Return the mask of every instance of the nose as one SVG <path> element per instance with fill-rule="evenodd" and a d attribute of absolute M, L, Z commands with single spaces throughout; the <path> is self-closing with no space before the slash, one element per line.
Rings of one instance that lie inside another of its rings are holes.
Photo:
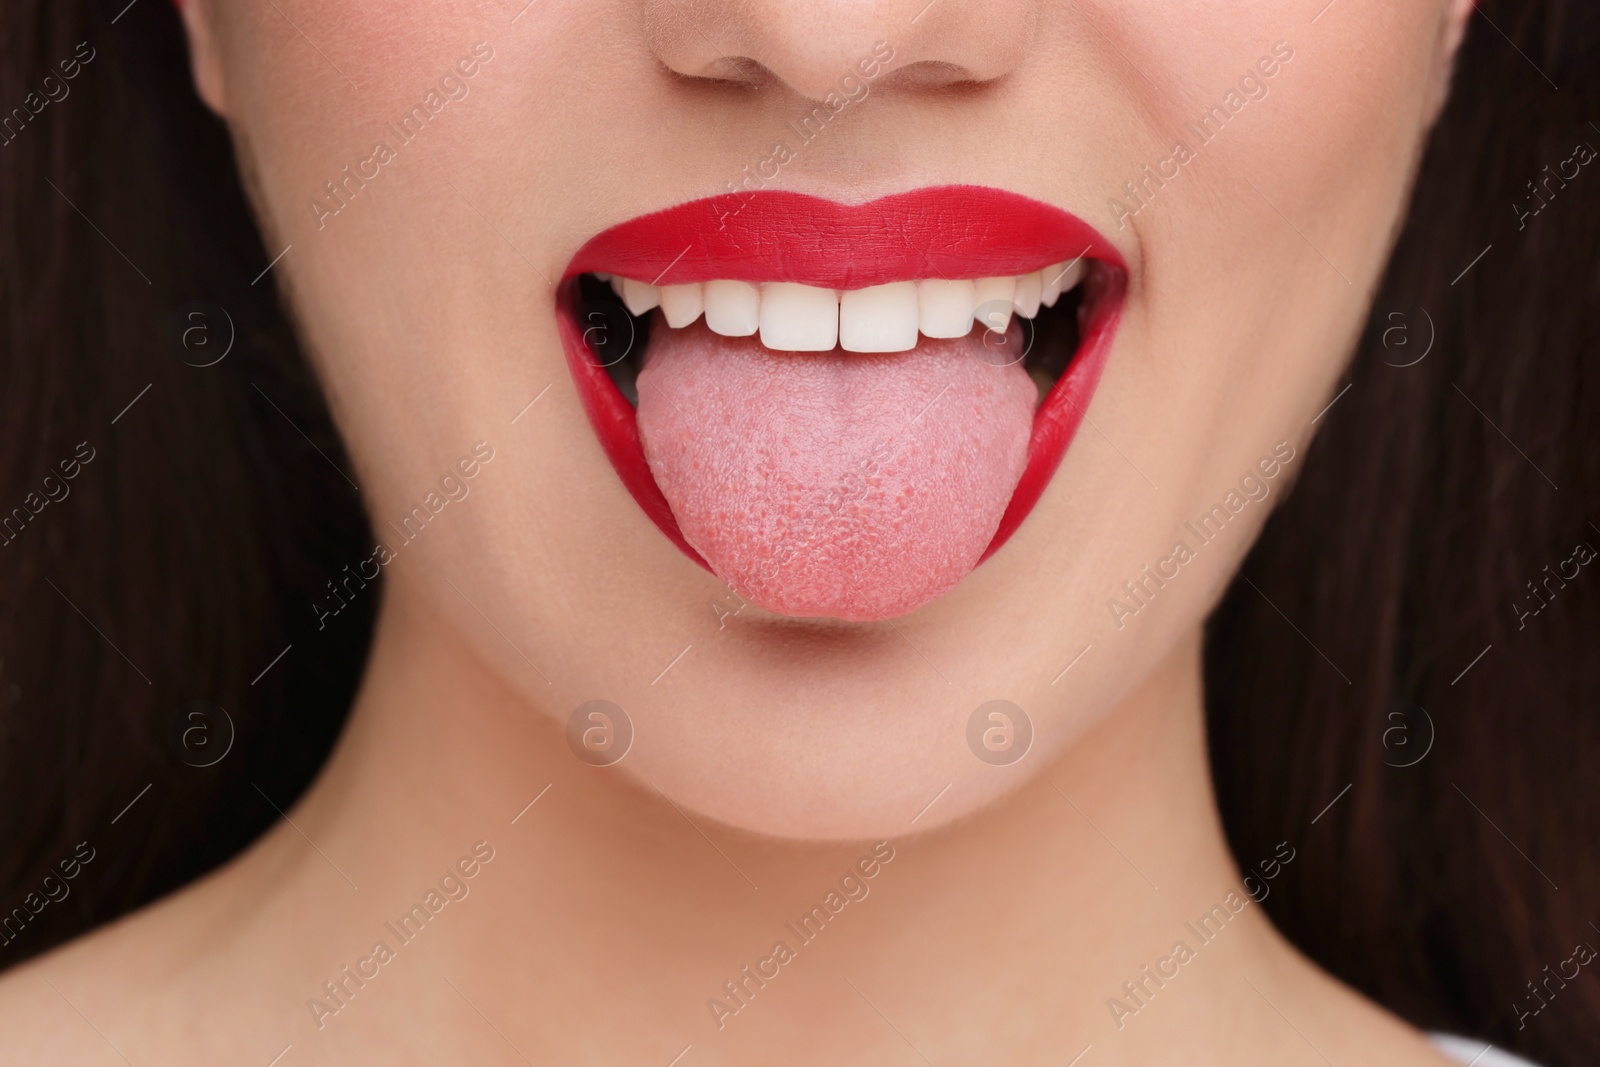
<path fill-rule="evenodd" d="M 844 77 L 867 78 L 880 86 L 892 84 L 928 88 L 992 81 L 1006 74 L 1025 57 L 1045 0 L 731 0 L 641 0 L 647 39 L 657 58 L 673 72 L 690 77 L 756 85 L 778 82 L 808 99 L 819 101 L 838 90 Z"/>

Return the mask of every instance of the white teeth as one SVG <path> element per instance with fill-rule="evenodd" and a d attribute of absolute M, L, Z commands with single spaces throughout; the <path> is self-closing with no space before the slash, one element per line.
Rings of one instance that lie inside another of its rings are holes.
<path fill-rule="evenodd" d="M 770 282 L 760 285 L 734 279 L 658 286 L 611 274 L 594 273 L 595 279 L 608 283 L 633 315 L 642 315 L 659 306 L 669 328 L 690 326 L 703 314 L 710 331 L 730 338 L 759 335 L 763 346 L 776 351 L 830 351 L 837 345 L 850 352 L 877 353 L 910 351 L 920 337 L 951 339 L 967 336 L 975 324 L 997 332 L 1007 330 L 1013 313 L 1030 319 L 1082 282 L 1088 268 L 1082 257 L 1018 276 L 1000 276 L 977 279 L 930 279 L 895 282 L 842 292 L 791 282 Z"/>
<path fill-rule="evenodd" d="M 1074 288 L 1082 278 L 1086 268 L 1082 257 L 1071 261 L 1054 264 L 1044 269 L 1043 273 L 1044 283 L 1042 302 L 1045 307 L 1053 307 L 1061 294 Z"/>
<path fill-rule="evenodd" d="M 673 328 L 681 328 L 692 324 L 705 310 L 704 287 L 700 282 L 680 285 L 669 285 L 661 287 L 660 306 L 668 325 Z"/>
<path fill-rule="evenodd" d="M 976 314 L 980 322 L 992 331 L 1003 332 L 1007 329 L 1013 312 L 1013 303 L 1017 280 L 1013 275 L 980 279 L 976 284 Z"/>
<path fill-rule="evenodd" d="M 839 334 L 840 345 L 844 350 L 862 353 L 882 353 L 908 351 L 916 347 L 919 322 L 917 286 L 911 280 L 846 291 L 841 295 Z"/>
<path fill-rule="evenodd" d="M 660 289 L 652 284 L 640 282 L 632 279 L 623 279 L 622 300 L 632 315 L 640 315 L 660 305 Z"/>
<path fill-rule="evenodd" d="M 759 313 L 760 293 L 753 284 L 735 280 L 715 280 L 704 283 L 704 310 L 707 328 L 720 335 L 734 337 L 750 336 L 756 333 L 760 325 Z"/>
<path fill-rule="evenodd" d="M 917 293 L 920 333 L 929 338 L 959 338 L 969 333 L 972 327 L 974 309 L 976 301 L 974 283 L 969 280 L 928 279 L 917 283 Z"/>
<path fill-rule="evenodd" d="M 1036 271 L 1017 277 L 1013 303 L 1016 313 L 1025 318 L 1032 318 L 1036 316 L 1042 301 L 1043 283 L 1042 272 Z"/>
<path fill-rule="evenodd" d="M 1042 270 L 1043 285 L 1041 296 L 1041 304 L 1045 307 L 1052 307 L 1057 301 L 1062 291 L 1062 282 L 1064 281 L 1068 263 L 1056 263 L 1048 266 Z"/>
<path fill-rule="evenodd" d="M 759 313 L 761 345 L 777 351 L 832 351 L 838 339 L 840 323 L 838 298 L 834 290 L 786 282 L 775 282 L 766 284 L 761 294 Z"/>

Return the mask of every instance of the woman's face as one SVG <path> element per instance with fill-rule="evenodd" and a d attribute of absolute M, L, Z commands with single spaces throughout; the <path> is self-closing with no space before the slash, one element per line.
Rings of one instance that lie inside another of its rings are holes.
<path fill-rule="evenodd" d="M 200 89 L 233 128 L 266 241 L 343 433 L 380 548 L 331 578 L 346 602 L 380 569 L 397 614 L 469 645 L 559 729 L 589 700 L 611 701 L 631 723 L 633 745 L 615 772 L 633 770 L 690 810 L 762 832 L 810 838 L 926 830 L 974 809 L 1033 774 L 1184 649 L 1300 465 L 1317 416 L 1334 396 L 1403 209 L 1422 137 L 1438 105 L 1464 6 L 1458 0 L 1271 4 L 1216 0 L 801 2 L 503 0 L 385 5 L 335 0 L 188 0 Z M 1087 249 L 1078 288 L 1010 333 L 900 343 L 908 313 L 928 335 L 944 315 L 1029 305 L 1030 272 L 1070 263 Z M 681 315 L 703 293 L 706 317 L 680 328 L 619 315 L 589 271 L 633 279 L 636 310 L 669 282 Z M 639 420 L 601 365 L 630 330 Z M 783 352 L 832 341 L 814 300 L 842 300 L 838 329 L 855 352 Z M 1073 364 L 994 357 L 1029 344 L 1035 328 Z M 713 201 L 593 239 L 632 219 L 711 197 Z"/>

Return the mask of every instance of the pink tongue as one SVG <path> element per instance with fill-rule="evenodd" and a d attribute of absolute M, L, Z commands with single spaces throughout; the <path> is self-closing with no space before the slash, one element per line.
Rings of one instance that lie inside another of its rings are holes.
<path fill-rule="evenodd" d="M 713 335 L 702 323 L 672 331 L 657 323 L 638 382 L 637 422 L 647 461 L 685 536 L 718 575 L 748 600 L 785 615 L 874 621 L 903 615 L 941 596 L 971 571 L 993 536 L 1025 464 L 1037 390 L 1019 362 L 1006 367 L 978 334 L 955 340 L 922 340 L 913 352 L 885 355 L 771 352 L 754 339 Z"/>

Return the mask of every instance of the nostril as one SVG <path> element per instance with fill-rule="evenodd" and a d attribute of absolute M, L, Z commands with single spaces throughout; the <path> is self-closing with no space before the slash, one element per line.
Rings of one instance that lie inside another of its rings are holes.
<path fill-rule="evenodd" d="M 881 88 L 897 88 L 913 90 L 927 90 L 979 84 L 993 79 L 992 77 L 979 74 L 965 66 L 951 62 L 926 60 L 900 67 L 883 76 Z"/>
<path fill-rule="evenodd" d="M 759 61 L 745 56 L 722 56 L 711 61 L 698 71 L 680 72 L 683 76 L 700 79 L 723 81 L 743 86 L 764 89 L 782 85 L 782 79 Z"/>
<path fill-rule="evenodd" d="M 884 63 L 871 77 L 880 87 L 918 91 L 975 86 L 991 80 L 963 65 L 941 61 L 919 61 L 889 70 Z M 792 87 L 779 75 L 760 61 L 746 56 L 722 56 L 705 62 L 699 69 L 674 71 L 681 77 L 699 80 L 724 82 L 734 85 L 762 90 Z M 851 65 L 843 65 L 845 73 L 855 73 Z M 815 98 L 820 102 L 824 97 L 819 95 Z"/>

